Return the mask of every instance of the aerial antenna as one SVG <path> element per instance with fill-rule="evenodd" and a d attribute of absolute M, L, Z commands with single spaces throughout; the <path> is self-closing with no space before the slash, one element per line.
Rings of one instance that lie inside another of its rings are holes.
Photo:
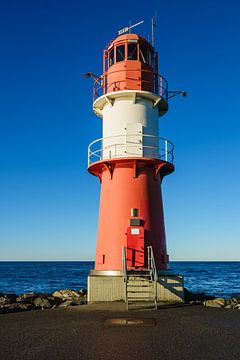
<path fill-rule="evenodd" d="M 155 11 L 155 16 L 152 17 L 152 47 L 154 47 L 155 43 L 155 27 L 157 26 L 156 21 L 156 16 L 157 18 L 156 13 Z"/>
<path fill-rule="evenodd" d="M 129 26 L 122 29 L 118 31 L 118 35 L 121 35 L 127 32 L 131 33 L 131 29 L 143 23 L 145 21 L 143 20 L 133 25 L 131 25 L 131 21 L 129 21 Z"/>

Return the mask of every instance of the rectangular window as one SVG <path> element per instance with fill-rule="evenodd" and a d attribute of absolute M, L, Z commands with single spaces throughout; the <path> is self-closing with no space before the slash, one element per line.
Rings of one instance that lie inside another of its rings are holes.
<path fill-rule="evenodd" d="M 131 208 L 131 216 L 134 217 L 138 217 L 139 215 L 138 216 L 139 212 L 139 209 L 137 208 Z"/>
<path fill-rule="evenodd" d="M 114 63 L 114 48 L 112 48 L 109 53 L 109 67 L 113 65 Z"/>
<path fill-rule="evenodd" d="M 149 62 L 148 47 L 144 44 L 140 44 L 139 54 L 139 58 L 142 63 L 148 64 Z"/>
<path fill-rule="evenodd" d="M 116 62 L 119 62 L 125 60 L 125 45 L 119 45 L 121 46 L 117 46 L 116 49 Z"/>
<path fill-rule="evenodd" d="M 137 60 L 137 44 L 128 44 L 128 60 Z"/>

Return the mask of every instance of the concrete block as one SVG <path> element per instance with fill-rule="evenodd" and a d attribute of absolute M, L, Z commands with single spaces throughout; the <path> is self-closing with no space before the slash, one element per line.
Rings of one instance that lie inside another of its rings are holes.
<path fill-rule="evenodd" d="M 104 276 L 88 275 L 88 302 L 105 302 L 120 301 L 124 301 L 125 295 L 125 285 L 123 276 Z M 157 301 L 184 302 L 184 287 L 183 276 L 171 274 L 172 275 L 166 274 L 168 275 L 159 275 L 157 286 Z M 135 285 L 141 279 L 143 285 L 149 281 L 145 279 L 138 278 Z M 131 279 L 132 284 L 134 285 L 136 279 Z M 141 296 L 141 293 L 138 295 Z M 135 288 L 133 285 L 133 289 Z M 150 298 L 150 292 L 149 295 Z"/>

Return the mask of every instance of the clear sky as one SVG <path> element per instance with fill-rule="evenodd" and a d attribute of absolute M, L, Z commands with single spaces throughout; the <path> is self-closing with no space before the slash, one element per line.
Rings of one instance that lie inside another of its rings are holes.
<path fill-rule="evenodd" d="M 0 220 L 0 260 L 94 260 L 98 217 L 99 185 L 98 180 L 87 172 L 87 145 L 101 136 L 101 120 L 92 113 L 92 81 L 84 79 L 84 74 L 89 71 L 100 75 L 102 71 L 102 51 L 109 41 L 117 35 L 117 31 L 132 22 L 144 20 L 144 24 L 136 28 L 138 33 L 147 38 L 151 33 L 150 17 L 157 11 L 156 46 L 159 53 L 159 70 L 168 79 L 170 90 L 183 89 L 189 92 L 189 98 L 176 97 L 170 101 L 170 110 L 160 121 L 160 135 L 174 141 L 176 172 L 164 179 L 163 190 L 168 251 L 172 260 L 240 260 L 240 195 L 239 142 L 240 120 L 239 97 L 240 69 L 240 32 L 239 21 L 240 5 L 237 0 L 167 1 L 124 1 L 36 0 L 1 0 L 0 5 Z"/>

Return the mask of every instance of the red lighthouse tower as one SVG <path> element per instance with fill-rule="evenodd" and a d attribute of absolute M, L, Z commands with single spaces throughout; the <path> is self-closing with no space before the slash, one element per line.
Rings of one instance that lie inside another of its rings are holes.
<path fill-rule="evenodd" d="M 103 75 L 99 77 L 94 76 L 94 98 L 93 107 L 94 111 L 102 120 L 103 137 L 94 141 L 89 145 L 88 156 L 89 165 L 88 171 L 99 178 L 101 187 L 97 247 L 96 251 L 95 268 L 89 275 L 89 301 L 106 300 L 106 293 L 110 292 L 110 300 L 121 300 L 121 279 L 128 283 L 127 274 L 147 276 L 156 281 L 161 270 L 168 270 L 168 257 L 166 244 L 161 185 L 163 178 L 174 171 L 173 158 L 173 145 L 169 140 L 159 137 L 159 117 L 163 116 L 168 110 L 168 85 L 166 79 L 158 73 L 158 55 L 148 41 L 135 34 L 124 34 L 112 41 L 104 51 L 103 58 Z M 112 284 L 117 281 L 119 285 Z M 125 300 L 127 295 L 125 290 Z"/>

